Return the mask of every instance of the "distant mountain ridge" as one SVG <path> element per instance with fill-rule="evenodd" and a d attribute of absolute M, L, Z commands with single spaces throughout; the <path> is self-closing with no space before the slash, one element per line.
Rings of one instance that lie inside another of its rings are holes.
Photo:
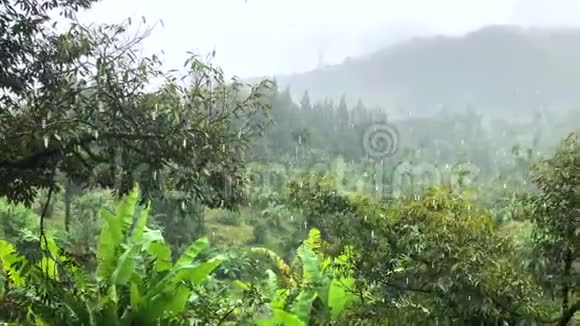
<path fill-rule="evenodd" d="M 350 59 L 343 63 L 303 73 L 275 77 L 281 89 L 289 87 L 293 96 L 298 100 L 307 89 L 313 101 L 327 97 L 337 100 L 345 93 L 350 103 L 356 102 L 360 96 L 367 105 L 377 105 L 393 111 L 425 113 L 438 111 L 443 107 L 453 110 L 469 107 L 488 112 L 527 112 L 539 110 L 568 109 L 580 109 L 580 29 L 560 29 L 526 28 L 514 26 L 489 26 L 459 37 L 449 37 L 443 36 L 416 38 L 384 49 L 368 56 Z"/>

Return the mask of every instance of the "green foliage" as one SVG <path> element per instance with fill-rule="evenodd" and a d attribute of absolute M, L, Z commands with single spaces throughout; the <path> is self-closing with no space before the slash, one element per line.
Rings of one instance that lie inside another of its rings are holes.
<path fill-rule="evenodd" d="M 69 231 L 60 234 L 59 241 L 64 242 L 63 248 L 76 258 L 80 262 L 82 259 L 84 265 L 93 265 L 95 262 L 97 244 L 102 225 L 100 210 L 109 210 L 113 208 L 114 201 L 110 193 L 106 191 L 93 190 L 93 191 L 80 195 L 74 199 L 71 205 L 71 217 Z"/>
<path fill-rule="evenodd" d="M 261 248 L 252 248 L 253 252 L 263 255 L 273 262 L 281 277 L 280 281 L 272 270 L 267 271 L 268 279 L 265 285 L 267 298 L 270 303 L 270 317 L 258 321 L 258 325 L 275 325 L 279 324 L 306 325 L 334 320 L 338 320 L 347 308 L 358 299 L 353 292 L 354 278 L 350 275 L 344 275 L 344 271 L 340 271 L 337 267 L 338 263 L 346 263 L 346 254 L 336 260 L 325 258 L 321 251 L 321 244 L 320 232 L 316 229 L 311 229 L 308 237 L 297 250 L 291 266 L 285 263 L 283 259 L 267 249 Z"/>
<path fill-rule="evenodd" d="M 21 205 L 10 205 L 4 200 L 0 200 L 0 238 L 13 242 L 20 240 L 22 230 L 36 231 L 38 227 L 39 217 L 30 210 Z"/>
<path fill-rule="evenodd" d="M 212 207 L 238 205 L 243 199 L 242 157 L 250 139 L 260 134 L 267 123 L 268 103 L 262 99 L 270 85 L 268 81 L 252 86 L 235 79 L 227 81 L 221 70 L 195 56 L 186 61 L 188 85 L 183 86 L 177 81 L 181 77 L 160 71 L 161 62 L 155 55 L 137 60 L 137 48 L 146 35 L 127 37 L 127 25 L 82 26 L 75 22 L 62 34 L 52 26 L 48 9 L 62 9 L 72 15 L 80 8 L 89 8 L 93 1 L 46 1 L 38 6 L 32 1 L 3 1 L 0 5 L 0 26 L 21 26 L 0 31 L 2 59 L 0 74 L 0 90 L 3 95 L 0 99 L 0 176 L 4 181 L 0 187 L 0 194 L 15 202 L 32 203 L 39 189 L 54 188 L 56 172 L 78 184 L 87 187 L 98 186 L 114 190 L 120 195 L 127 194 L 136 182 L 141 184 L 143 197 L 147 199 L 163 197 L 170 189 L 184 194 L 184 201 L 198 200 Z M 163 85 L 151 91 L 147 88 L 153 80 L 161 80 Z"/>
<path fill-rule="evenodd" d="M 410 116 L 395 120 L 359 101 L 354 107 L 345 94 L 336 102 L 312 90 L 295 103 L 289 88 L 281 91 L 267 81 L 251 87 L 234 78 L 230 80 L 208 59 L 192 56 L 185 64 L 186 76 L 163 72 L 157 56 L 137 59 L 136 51 L 146 33 L 124 41 L 128 25 L 82 26 L 73 20 L 78 9 L 89 8 L 93 0 L 57 1 L 0 1 L 0 51 L 0 211 L 0 263 L 3 288 L 0 303 L 0 319 L 27 325 L 348 325 L 424 325 L 569 324 L 580 309 L 577 286 L 579 268 L 580 146 L 575 134 L 564 139 L 551 159 L 542 156 L 563 126 L 570 126 L 578 117 L 554 117 L 547 140 L 540 142 L 541 131 L 498 120 L 486 126 L 487 119 L 473 110 L 451 114 L 443 107 L 440 115 L 430 118 Z M 371 160 L 361 143 L 368 124 L 383 121 L 395 124 L 401 134 L 398 153 L 379 163 Z M 443 178 L 439 185 L 411 175 L 411 195 L 398 196 L 392 169 L 430 162 Z M 63 33 L 50 24 L 53 10 L 62 11 L 72 23 Z M 47 203 L 46 230 L 38 230 L 39 214 Z M 471 180 L 464 165 L 477 164 L 481 173 Z M 518 134 L 533 138 L 532 144 L 519 144 Z M 270 106 L 275 128 L 267 129 Z M 210 238 L 219 245 L 208 251 Z M 149 87 L 154 80 L 161 80 L 160 87 Z M 123 198 L 113 206 L 113 194 Z"/>
<path fill-rule="evenodd" d="M 549 284 L 549 290 L 553 292 L 560 292 L 562 315 L 560 321 L 561 326 L 567 324 L 578 310 L 580 312 L 580 302 L 577 297 L 577 282 L 580 277 L 580 271 L 573 266 L 579 260 L 580 236 L 580 221 L 576 213 L 580 208 L 580 145 L 576 134 L 570 134 L 561 143 L 553 157 L 539 162 L 533 167 L 532 179 L 540 191 L 529 198 L 532 222 L 535 222 L 533 232 L 533 238 L 538 250 L 544 259 L 540 275 L 541 279 Z"/>
<path fill-rule="evenodd" d="M 53 240 L 48 238 L 45 255 L 36 267 L 31 265 L 6 242 L 1 242 L 0 249 L 3 268 L 15 289 L 5 295 L 14 296 L 33 312 L 35 317 L 50 324 L 69 325 L 110 325 L 129 324 L 152 325 L 165 324 L 187 312 L 188 299 L 192 296 L 193 287 L 201 285 L 222 261 L 221 257 L 215 257 L 203 262 L 198 260 L 198 255 L 208 247 L 207 237 L 197 240 L 188 247 L 174 264 L 171 259 L 171 252 L 158 230 L 152 230 L 147 227 L 149 208 L 137 209 L 139 190 L 135 190 L 117 205 L 115 214 L 104 209 L 101 213 L 104 219 L 97 249 L 97 266 L 94 279 L 69 263 L 67 258 L 61 255 Z M 68 287 L 57 284 L 63 277 L 70 278 Z M 23 291 L 28 299 L 18 297 Z M 21 262 L 20 267 L 14 267 L 16 262 Z"/>
<path fill-rule="evenodd" d="M 341 198 L 329 187 L 326 179 L 294 182 L 294 202 L 299 203 L 312 215 L 331 221 L 340 219 L 349 221 L 349 228 L 342 228 L 341 224 L 318 222 L 328 227 L 324 231 L 332 234 L 345 245 L 353 246 L 352 266 L 356 266 L 357 282 L 372 292 L 375 299 L 382 303 L 382 309 L 372 305 L 366 308 L 375 307 L 375 312 L 406 323 L 421 320 L 433 320 L 437 315 L 441 322 L 444 316 L 451 322 L 470 320 L 474 317 L 489 321 L 502 320 L 545 318 L 549 312 L 539 308 L 541 290 L 529 274 L 517 272 L 510 262 L 514 254 L 510 239 L 499 235 L 490 216 L 484 210 L 452 191 L 433 188 L 419 198 L 402 198 L 396 205 L 377 202 L 364 198 Z M 406 305 L 410 308 L 400 311 L 401 305 Z"/>

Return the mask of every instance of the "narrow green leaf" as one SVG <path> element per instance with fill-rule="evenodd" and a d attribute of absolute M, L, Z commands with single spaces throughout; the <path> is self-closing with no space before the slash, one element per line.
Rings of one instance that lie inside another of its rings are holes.
<path fill-rule="evenodd" d="M 150 211 L 150 206 L 148 206 L 142 210 L 140 215 L 136 223 L 132 233 L 131 239 L 133 243 L 140 243 L 143 241 L 144 233 L 145 229 L 147 225 Z"/>
<path fill-rule="evenodd" d="M 116 264 L 114 272 L 112 273 L 110 282 L 114 285 L 127 285 L 134 272 L 137 258 L 138 248 L 137 246 L 133 246 L 126 249 L 124 253 L 120 256 Z"/>
<path fill-rule="evenodd" d="M 312 308 L 312 304 L 318 295 L 314 290 L 306 289 L 302 290 L 294 300 L 291 307 L 291 312 L 302 320 L 307 322 L 310 318 L 310 313 Z"/>
<path fill-rule="evenodd" d="M 209 246 L 209 241 L 207 237 L 202 238 L 197 240 L 188 247 L 175 263 L 175 267 L 178 268 L 192 263 L 199 254 Z"/>

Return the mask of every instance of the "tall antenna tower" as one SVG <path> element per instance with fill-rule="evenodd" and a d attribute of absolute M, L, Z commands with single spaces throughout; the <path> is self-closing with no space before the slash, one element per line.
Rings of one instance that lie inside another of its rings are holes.
<path fill-rule="evenodd" d="M 324 50 L 321 48 L 319 48 L 318 53 L 318 64 L 317 68 L 323 68 L 324 66 Z"/>

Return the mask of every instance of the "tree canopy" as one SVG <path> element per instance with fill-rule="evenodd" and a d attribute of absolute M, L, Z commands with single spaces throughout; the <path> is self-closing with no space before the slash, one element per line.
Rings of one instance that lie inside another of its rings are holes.
<path fill-rule="evenodd" d="M 160 62 L 156 56 L 140 58 L 136 50 L 146 33 L 131 37 L 126 31 L 128 25 L 83 26 L 73 21 L 66 32 L 58 34 L 50 24 L 49 9 L 61 9 L 71 18 L 76 10 L 89 7 L 92 1 L 17 1 L 3 1 L 0 20 L 2 45 L 0 52 L 3 61 L 0 70 L 0 91 L 2 95 L 0 106 L 0 176 L 4 181 L 0 187 L 0 193 L 10 200 L 30 204 L 35 196 L 37 189 L 54 187 L 55 173 L 60 173 L 81 184 L 116 189 L 120 195 L 126 194 L 136 182 L 140 182 L 145 196 L 162 195 L 167 189 L 177 190 L 212 206 L 228 205 L 241 199 L 239 164 L 243 159 L 242 154 L 249 138 L 260 133 L 267 122 L 268 103 L 261 99 L 269 85 L 266 81 L 251 88 L 236 79 L 227 82 L 221 70 L 194 56 L 186 62 L 187 74 L 182 77 L 160 71 Z M 151 91 L 151 82 L 161 80 L 162 86 Z"/>

